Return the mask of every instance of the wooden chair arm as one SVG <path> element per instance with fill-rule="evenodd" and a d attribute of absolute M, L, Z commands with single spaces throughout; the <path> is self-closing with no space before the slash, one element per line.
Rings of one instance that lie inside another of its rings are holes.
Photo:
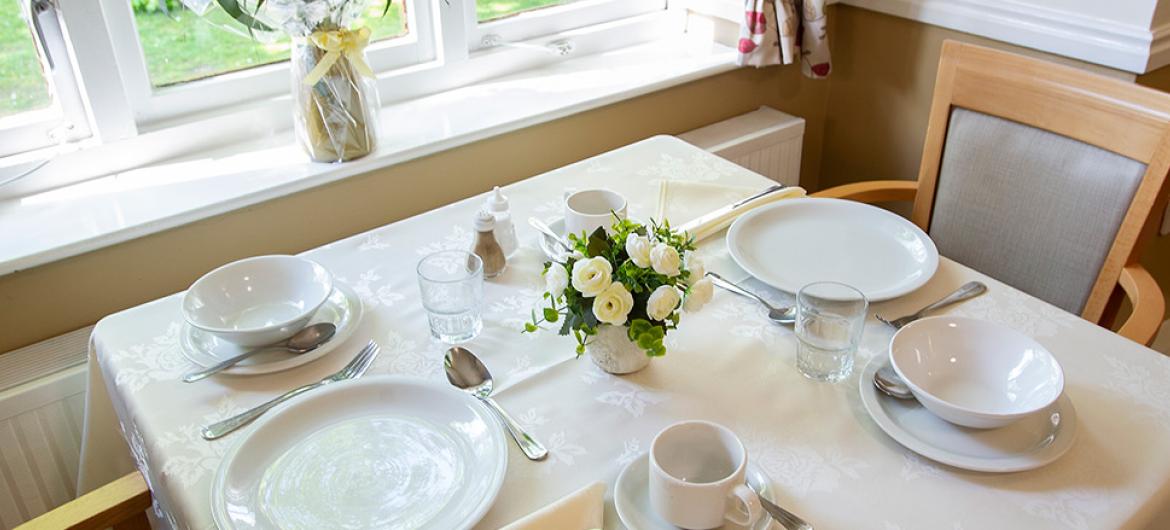
<path fill-rule="evenodd" d="M 814 193 L 812 197 L 847 199 L 867 203 L 898 201 L 914 201 L 919 184 L 915 181 L 887 180 L 879 180 L 877 181 L 867 181 L 841 185 Z"/>
<path fill-rule="evenodd" d="M 1160 328 L 1165 315 L 1165 302 L 1163 294 L 1157 282 L 1145 268 L 1137 264 L 1124 266 L 1119 277 L 1119 283 L 1132 305 L 1132 313 L 1118 331 L 1120 335 L 1147 346 L 1151 344 Z"/>
<path fill-rule="evenodd" d="M 21 525 L 18 530 L 62 529 L 93 530 L 104 529 L 112 527 L 116 530 L 123 529 L 149 529 L 145 511 L 151 507 L 151 494 L 143 477 L 139 472 L 135 471 Z"/>

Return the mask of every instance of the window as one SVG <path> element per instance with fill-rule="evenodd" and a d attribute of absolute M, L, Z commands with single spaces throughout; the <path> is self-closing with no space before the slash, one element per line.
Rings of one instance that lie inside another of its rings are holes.
<path fill-rule="evenodd" d="M 35 110 L 51 107 L 52 99 L 35 43 L 30 32 L 30 28 L 17 0 L 0 0 L 0 86 L 0 94 L 6 95 L 0 102 L 0 118 Z"/>
<path fill-rule="evenodd" d="M 89 136 L 87 122 L 73 76 L 70 61 L 60 29 L 60 23 L 53 10 L 44 8 L 43 0 L 0 0 L 0 107 L 0 157 Z"/>
<path fill-rule="evenodd" d="M 259 66 L 280 62 L 288 59 L 290 43 L 288 38 L 249 34 L 221 10 L 212 10 L 202 18 L 187 9 L 177 0 L 131 0 L 136 29 L 151 86 L 156 88 L 174 85 Z M 381 5 L 370 5 L 363 18 L 364 23 L 371 28 L 373 42 L 404 36 L 408 33 L 403 5 L 401 1 L 392 4 L 390 9 L 383 17 Z"/>
<path fill-rule="evenodd" d="M 577 0 L 478 0 L 476 7 L 477 21 L 482 22 L 494 20 L 532 10 L 569 3 Z"/>
<path fill-rule="evenodd" d="M 181 156 L 199 149 L 211 149 L 246 134 L 253 137 L 288 128 L 291 113 L 285 98 L 289 91 L 289 38 L 253 35 L 217 7 L 222 0 L 188 0 L 188 5 L 211 5 L 211 12 L 200 17 L 179 0 L 0 0 L 0 158 L 0 184 L 6 161 L 19 152 L 34 161 L 54 156 L 53 145 L 84 140 L 83 148 L 98 144 L 121 144 L 126 161 L 113 162 L 126 170 L 154 158 Z M 668 14 L 667 0 L 393 0 L 385 14 L 379 1 L 362 15 L 373 36 L 366 52 L 384 103 L 427 95 L 565 59 L 565 55 L 593 53 L 650 40 L 681 29 L 678 19 Z M 48 170 L 53 187 L 93 176 L 61 162 Z M 34 191 L 28 182 L 0 187 L 0 198 Z M 258 0 L 238 0 L 246 8 L 255 8 Z M 114 172 L 109 163 L 91 171 Z"/>

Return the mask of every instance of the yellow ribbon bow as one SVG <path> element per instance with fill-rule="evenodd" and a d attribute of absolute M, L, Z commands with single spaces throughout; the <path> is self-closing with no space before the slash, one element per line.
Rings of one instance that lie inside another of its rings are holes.
<path fill-rule="evenodd" d="M 318 48 L 327 52 L 313 69 L 304 77 L 303 84 L 310 86 L 315 85 L 344 54 L 357 71 L 364 76 L 374 78 L 374 73 L 365 60 L 364 49 L 369 43 L 370 31 L 366 26 L 355 30 L 344 29 L 314 32 L 309 38 L 310 42 Z"/>

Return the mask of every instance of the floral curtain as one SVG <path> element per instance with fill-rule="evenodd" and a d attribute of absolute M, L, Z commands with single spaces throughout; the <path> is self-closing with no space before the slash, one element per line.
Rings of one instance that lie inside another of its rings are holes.
<path fill-rule="evenodd" d="M 826 78 L 831 71 L 830 56 L 827 34 L 825 7 L 826 0 L 745 0 L 744 16 L 739 39 L 737 64 L 759 67 L 777 64 L 791 64 L 799 58 L 804 75 L 811 78 Z"/>

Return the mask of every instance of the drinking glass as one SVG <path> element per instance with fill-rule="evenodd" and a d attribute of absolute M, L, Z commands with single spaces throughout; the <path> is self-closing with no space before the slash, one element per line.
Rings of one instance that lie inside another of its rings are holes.
<path fill-rule="evenodd" d="M 859 344 L 867 312 L 868 302 L 863 293 L 850 286 L 835 282 L 817 282 L 806 285 L 798 291 L 795 330 L 798 340 L 797 367 L 801 374 L 813 380 L 829 382 L 838 382 L 848 376 L 852 369 L 854 356 Z"/>
<path fill-rule="evenodd" d="M 427 312 L 432 336 L 449 344 L 469 341 L 478 335 L 482 329 L 480 310 L 483 294 L 483 264 L 481 259 L 473 253 L 460 250 L 446 250 L 430 254 L 421 259 L 417 267 L 417 272 L 423 307 Z"/>

